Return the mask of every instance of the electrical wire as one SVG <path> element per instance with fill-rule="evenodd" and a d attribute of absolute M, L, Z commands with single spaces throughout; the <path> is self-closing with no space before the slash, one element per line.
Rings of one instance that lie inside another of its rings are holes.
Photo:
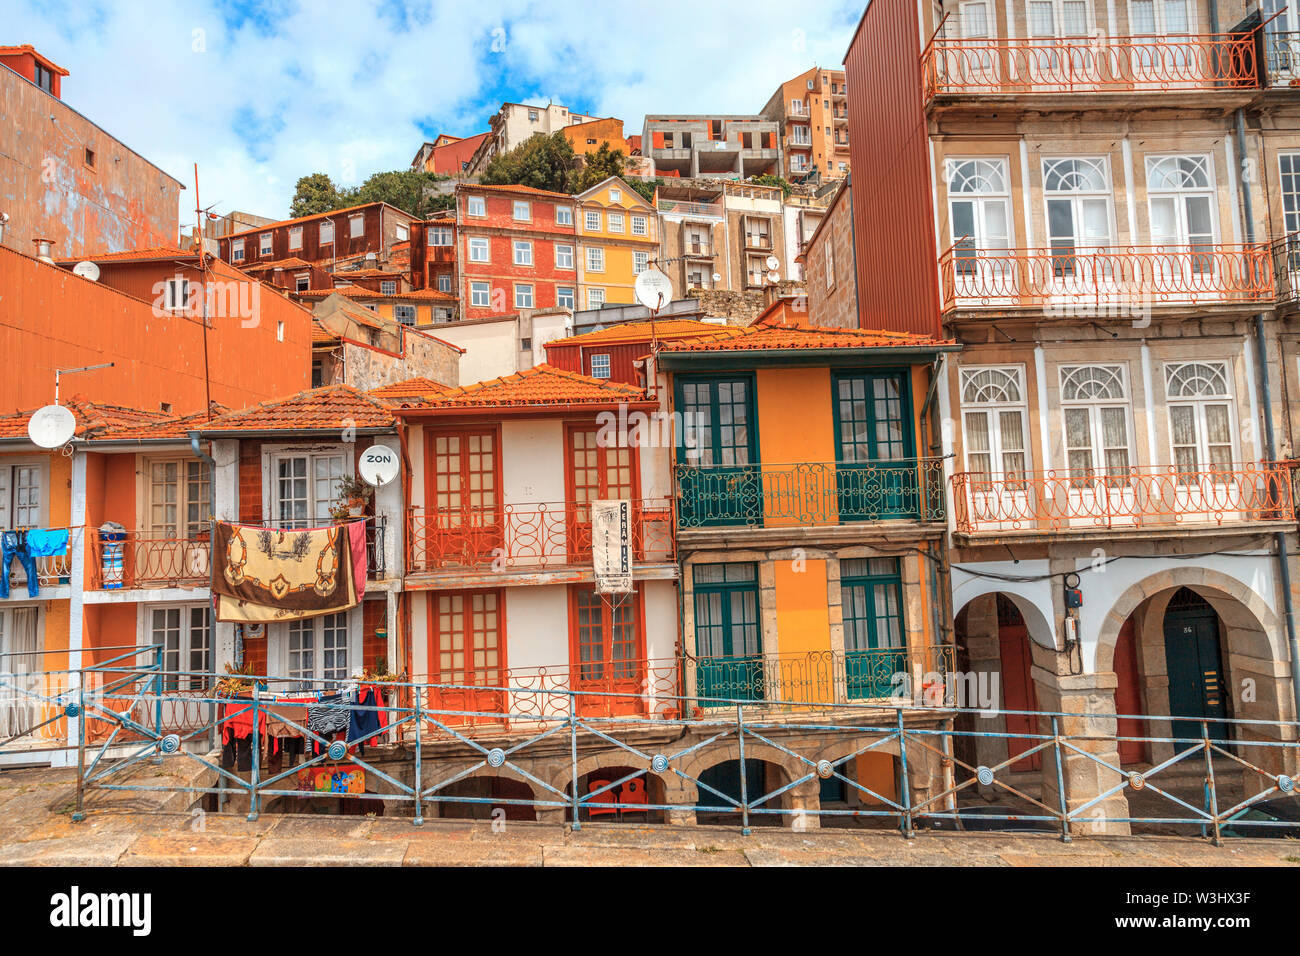
<path fill-rule="evenodd" d="M 974 570 L 962 563 L 955 563 L 950 566 L 974 577 L 1011 583 L 1031 583 L 1064 577 L 1068 575 L 1100 570 L 1117 561 L 1128 559 L 1147 559 L 1153 557 L 1165 558 L 1175 560 L 1189 560 L 1221 556 L 1259 557 L 1259 553 L 1228 550 L 1218 550 L 1203 552 L 1151 556 L 1145 555 L 1118 555 L 1108 556 L 1103 560 L 1090 562 L 1088 565 L 1065 571 L 1033 575 L 1023 575 L 1003 574 L 998 572 Z M 1300 551 L 1287 555 L 1292 556 L 1300 555 Z"/>

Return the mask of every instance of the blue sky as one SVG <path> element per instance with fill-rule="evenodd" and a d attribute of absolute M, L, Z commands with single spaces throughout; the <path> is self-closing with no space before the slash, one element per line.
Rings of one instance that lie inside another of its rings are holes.
<path fill-rule="evenodd" d="M 622 117 L 627 134 L 639 132 L 645 113 L 756 112 L 781 82 L 815 65 L 839 67 L 865 0 L 828 0 L 802 5 L 783 0 L 656 0 L 637 9 L 626 4 L 512 0 L 356 0 L 348 4 L 274 0 L 262 3 L 210 0 L 177 4 L 0 0 L 9 43 L 31 43 L 65 69 L 64 100 L 183 183 L 182 222 L 193 219 L 193 163 L 199 163 L 203 204 L 271 216 L 285 216 L 297 177 L 322 170 L 342 184 L 356 184 L 375 171 L 406 168 L 422 142 L 443 131 L 461 136 L 480 132 L 501 102 L 560 102 L 575 111 Z"/>

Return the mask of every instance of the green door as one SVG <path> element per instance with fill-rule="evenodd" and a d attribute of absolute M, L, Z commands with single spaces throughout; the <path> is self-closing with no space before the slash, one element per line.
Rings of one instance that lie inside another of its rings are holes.
<path fill-rule="evenodd" d="M 838 373 L 834 377 L 835 423 L 837 435 L 837 481 L 840 521 L 921 518 L 920 488 L 918 482 L 906 371 L 900 370 Z"/>
<path fill-rule="evenodd" d="M 1228 736 L 1226 697 L 1226 682 L 1223 675 L 1218 615 L 1205 600 L 1187 588 L 1182 588 L 1172 598 L 1165 615 L 1164 630 L 1171 717 L 1194 718 L 1189 720 L 1172 720 L 1172 730 L 1175 737 L 1201 738 L 1201 720 L 1209 720 L 1208 732 L 1212 740 L 1226 740 Z M 1175 744 L 1177 751 L 1186 750 L 1189 744 Z"/>
<path fill-rule="evenodd" d="M 677 383 L 677 407 L 683 416 L 683 425 L 678 430 L 679 521 L 683 527 L 762 523 L 763 508 L 753 410 L 753 381 L 745 375 L 724 378 L 679 379 Z"/>
<path fill-rule="evenodd" d="M 848 700 L 889 697 L 897 686 L 894 675 L 908 672 L 906 651 L 903 636 L 901 575 L 897 557 L 896 558 L 846 559 L 841 562 L 841 589 L 843 608 L 845 655 L 845 675 Z"/>
<path fill-rule="evenodd" d="M 764 683 L 761 638 L 759 626 L 756 565 L 738 564 L 696 565 L 693 574 L 697 671 L 697 697 L 732 700 L 764 700 Z"/>

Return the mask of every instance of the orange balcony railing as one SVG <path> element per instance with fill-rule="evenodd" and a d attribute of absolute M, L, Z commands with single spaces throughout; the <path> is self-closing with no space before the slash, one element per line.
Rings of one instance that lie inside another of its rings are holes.
<path fill-rule="evenodd" d="M 1272 521 L 1293 522 L 1295 518 L 1289 467 L 1276 463 L 1134 467 L 1107 472 L 1055 470 L 1000 474 L 962 472 L 951 476 L 955 525 L 958 533 L 1064 531 Z"/>
<path fill-rule="evenodd" d="M 939 260 L 942 303 L 945 311 L 966 308 L 1044 307 L 1064 314 L 1124 314 L 1155 306 L 1254 303 L 1268 301 L 1273 297 L 1273 254 L 1265 243 L 1235 245 L 1203 243 L 1173 246 L 1119 246 L 1032 248 L 978 248 L 965 239 L 943 252 Z"/>
<path fill-rule="evenodd" d="M 1110 38 L 994 39 L 952 39 L 935 37 L 921 55 L 925 102 L 937 96 L 955 94 L 1038 94 L 1088 92 L 1149 92 L 1248 89 L 1259 86 L 1253 34 L 1151 36 Z"/>
<path fill-rule="evenodd" d="M 177 537 L 164 532 L 131 530 L 119 532 L 107 532 L 90 527 L 86 532 L 86 553 L 89 587 L 94 590 L 103 590 L 206 586 L 210 580 L 210 541 L 206 533 L 188 537 Z"/>
<path fill-rule="evenodd" d="M 408 516 L 408 573 L 454 570 L 540 570 L 592 563 L 591 515 L 589 506 L 564 502 L 509 504 L 495 508 L 411 509 Z M 632 542 L 636 563 L 659 563 L 675 561 L 675 545 L 671 502 L 666 498 L 633 501 Z"/>

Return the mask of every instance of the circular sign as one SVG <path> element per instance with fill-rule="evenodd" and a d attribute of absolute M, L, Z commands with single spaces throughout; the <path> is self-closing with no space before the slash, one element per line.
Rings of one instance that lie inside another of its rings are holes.
<path fill-rule="evenodd" d="M 634 290 L 638 302 L 652 311 L 657 311 L 672 299 L 672 283 L 668 276 L 656 268 L 650 267 L 636 277 Z"/>
<path fill-rule="evenodd" d="M 37 445 L 43 448 L 57 448 L 71 439 L 75 433 L 76 421 L 72 413 L 65 407 L 58 405 L 47 405 L 37 410 L 30 418 L 28 428 L 29 437 Z"/>
<path fill-rule="evenodd" d="M 376 487 L 388 484 L 397 477 L 400 467 L 400 459 L 397 451 L 386 445 L 374 444 L 362 453 L 358 467 L 359 476 L 368 484 Z"/>

